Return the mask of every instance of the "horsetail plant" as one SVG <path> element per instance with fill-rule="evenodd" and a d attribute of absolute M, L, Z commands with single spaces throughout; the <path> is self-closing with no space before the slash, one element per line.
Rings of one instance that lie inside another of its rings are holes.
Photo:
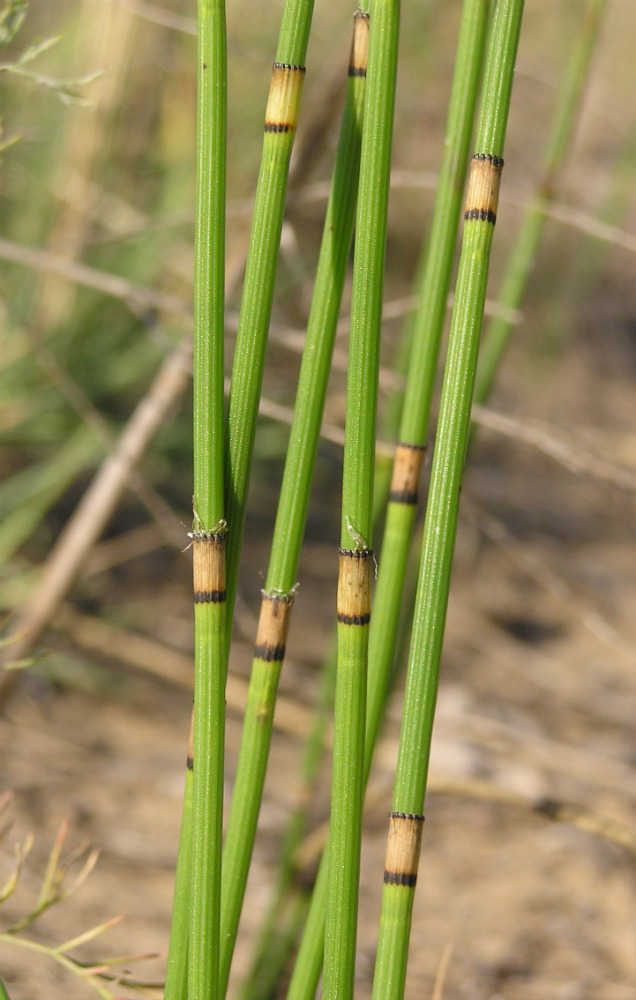
<path fill-rule="evenodd" d="M 258 181 L 235 348 L 227 418 L 225 476 L 227 518 L 230 529 L 227 568 L 228 607 L 228 629 L 231 625 L 245 517 L 249 477 L 263 373 L 265 351 L 273 299 L 276 267 L 283 217 L 289 164 L 297 124 L 305 72 L 304 64 L 313 9 L 313 0 L 286 0 L 265 115 L 263 149 Z M 235 881 L 236 866 L 243 867 L 243 849 L 233 836 L 226 838 L 221 896 L 220 993 L 225 995 L 244 891 L 242 880 Z M 267 605 L 272 617 L 263 627 L 268 633 L 262 645 L 268 645 L 276 631 L 278 612 L 286 613 L 288 602 Z"/>
<path fill-rule="evenodd" d="M 385 403 L 382 419 L 382 435 L 386 440 L 411 441 L 425 445 L 441 340 L 446 315 L 448 292 L 456 247 L 468 156 L 483 62 L 483 51 L 491 0 L 464 0 L 458 37 L 442 158 L 437 183 L 434 207 L 428 239 L 423 242 L 413 282 L 413 294 L 417 301 L 417 309 L 406 317 L 393 358 L 393 368 L 404 375 L 406 382 L 404 391 L 396 389 Z M 395 462 L 384 459 L 376 465 L 375 505 L 378 512 L 384 511 L 391 488 Z M 382 585 L 379 573 L 375 604 Z"/>
<path fill-rule="evenodd" d="M 195 684 L 192 740 L 187 762 L 193 776 L 186 779 L 184 811 L 166 989 L 168 999 L 183 996 L 187 955 L 187 995 L 190 1000 L 218 997 L 225 714 L 225 687 L 228 649 L 226 615 L 225 541 L 223 470 L 224 442 L 224 302 L 227 50 L 224 0 L 199 0 L 197 61 L 198 77 L 193 371 L 194 411 L 194 481 L 192 546 L 195 629 Z"/>
<path fill-rule="evenodd" d="M 331 811 L 331 842 L 328 901 L 326 919 L 323 995 L 329 1000 L 346 1000 L 353 996 L 363 791 L 367 656 L 374 557 L 371 547 L 373 485 L 380 334 L 399 26 L 399 3 L 394 0 L 375 0 L 371 13 L 368 59 L 368 73 L 365 97 L 353 277 L 343 472 L 342 509 L 337 600 L 338 653 L 335 697 Z"/>
<path fill-rule="evenodd" d="M 263 374 L 264 358 L 273 299 L 276 268 L 283 218 L 289 164 L 295 135 L 305 74 L 305 59 L 313 10 L 313 0 L 285 0 L 279 38 L 265 115 L 263 149 L 256 192 L 233 364 L 226 427 L 225 478 L 226 516 L 230 531 L 227 552 L 228 622 L 231 626 L 245 518 L 249 478 Z"/>
<path fill-rule="evenodd" d="M 482 0 L 466 0 L 459 34 L 444 150 L 427 255 L 423 253 L 415 283 L 419 291 L 419 305 L 412 326 L 412 347 L 399 440 L 388 507 L 369 634 L 369 667 L 364 766 L 364 785 L 368 779 L 393 665 L 401 602 L 426 440 L 431 401 L 459 221 L 473 120 L 481 69 L 489 5 Z M 307 1000 L 315 994 L 322 964 L 329 846 L 326 848 L 313 893 L 297 964 L 292 976 L 288 1000 Z"/>
<path fill-rule="evenodd" d="M 424 530 L 415 614 L 407 673 L 397 769 L 387 843 L 379 939 L 373 987 L 374 1000 L 401 1000 L 404 990 L 413 899 L 418 870 L 427 774 L 461 485 L 469 431 L 476 361 L 485 300 L 490 251 L 496 218 L 503 150 L 523 8 L 523 0 L 499 0 L 494 11 L 490 32 L 480 114 L 475 141 L 478 152 L 472 158 L 465 209 L 463 237 Z"/>
<path fill-rule="evenodd" d="M 424 460 L 432 400 L 459 224 L 475 110 L 481 74 L 490 3 L 483 0 L 465 0 L 460 26 L 444 147 L 428 246 L 422 254 L 414 284 L 418 298 L 418 307 L 409 325 L 412 342 L 396 452 L 393 466 L 369 641 L 370 657 L 366 770 L 367 779 L 383 712 L 394 655 L 409 550 L 418 500 L 422 466 Z"/>
<path fill-rule="evenodd" d="M 354 19 L 354 32 L 348 72 L 349 82 L 331 192 L 328 203 L 313 298 L 308 321 L 307 333 L 273 539 L 270 563 L 262 599 L 247 702 L 224 853 L 224 879 L 232 898 L 223 913 L 221 985 L 227 981 L 253 846 L 268 757 L 276 695 L 285 652 L 286 637 L 295 593 L 299 554 L 304 530 L 336 329 L 353 230 L 358 177 L 368 26 L 368 14 L 357 10 Z"/>
<path fill-rule="evenodd" d="M 572 142 L 591 61 L 599 35 L 599 29 L 605 6 L 606 0 L 587 0 L 580 16 L 579 28 L 573 41 L 565 69 L 543 161 L 543 175 L 536 191 L 524 212 L 523 220 L 508 262 L 497 301 L 506 309 L 491 320 L 487 328 L 480 354 L 475 386 L 475 403 L 484 404 L 489 397 L 514 325 L 507 317 L 520 307 L 527 287 L 547 218 L 547 209 L 555 197 L 557 180 Z"/>
<path fill-rule="evenodd" d="M 165 993 L 167 1000 L 222 1000 L 226 994 L 268 760 L 276 696 L 295 597 L 298 566 L 336 324 L 352 239 L 359 181 L 338 574 L 337 649 L 332 677 L 326 666 L 320 697 L 323 709 L 331 683 L 336 691 L 331 828 L 287 1000 L 313 1000 L 324 956 L 325 1000 L 353 1000 L 363 796 L 393 665 L 408 553 L 416 511 L 446 301 L 468 164 L 472 169 L 465 202 L 463 243 L 425 525 L 395 790 L 389 818 L 380 937 L 373 989 L 374 1000 L 402 1000 L 423 825 L 428 765 L 463 468 L 470 435 L 471 400 L 486 398 L 509 331 L 493 324 L 477 369 L 478 349 L 523 0 L 464 0 L 444 155 L 426 263 L 418 266 L 419 310 L 412 324 L 414 339 L 392 476 L 383 493 L 389 502 L 372 615 L 373 514 L 379 346 L 399 21 L 399 0 L 375 0 L 366 91 L 367 12 L 356 10 L 347 100 L 323 237 L 269 567 L 263 591 L 240 754 L 225 844 L 222 851 L 225 683 L 249 480 L 290 160 L 299 111 L 313 0 L 286 0 L 265 116 L 265 133 L 227 415 L 223 403 L 223 368 L 225 229 L 226 51 L 224 0 L 198 0 L 197 166 L 194 329 L 194 469 L 192 547 L 195 633 L 195 694 L 185 779 L 185 795 Z M 519 304 L 568 142 L 605 0 L 585 0 L 586 19 L 575 41 L 544 162 L 545 181 L 527 210 L 501 297 L 509 310 Z M 288 828 L 274 904 L 286 919 L 273 923 L 240 1000 L 271 998 L 308 902 L 306 893 L 291 893 L 302 812 L 300 806 Z M 493 21 L 474 158 L 468 155 L 488 18 Z M 323 715 L 305 747 L 303 777 L 315 776 L 327 726 Z M 61 965 L 79 974 L 82 966 L 64 954 L 94 936 L 90 930 L 54 950 Z M 35 910 L 39 912 L 56 873 L 53 855 Z M 141 301 L 129 280 L 123 299 L 138 306 Z M 182 345 L 179 371 L 189 365 L 189 346 Z M 8 930 L 9 935 L 31 923 L 32 913 Z M 86 977 L 102 996 L 110 992 L 93 976 Z M 23 0 L 11 0 L 8 7 L 23 10 Z M 0 978 L 0 1000 L 8 994 Z"/>
<path fill-rule="evenodd" d="M 251 970 L 240 1000 L 265 1000 L 272 993 L 267 991 L 267 982 L 275 983 L 292 949 L 296 944 L 303 926 L 314 907 L 314 900 L 318 895 L 322 920 L 320 924 L 321 939 L 316 944 L 315 975 L 307 963 L 303 963 L 305 987 L 314 996 L 322 967 L 327 866 L 325 852 L 321 860 L 318 875 L 310 894 L 295 884 L 298 868 L 297 853 L 307 826 L 307 806 L 316 782 L 325 751 L 325 739 L 333 706 L 337 660 L 337 645 L 333 641 L 322 665 L 322 673 L 312 726 L 305 743 L 298 773 L 301 791 L 299 803 L 288 821 L 279 858 L 277 882 L 263 927 Z M 280 934 L 277 927 L 284 909 L 290 909 L 283 932 L 285 948 L 279 947 L 274 960 L 271 953 Z M 297 962 L 301 962 L 301 955 L 299 951 Z"/>

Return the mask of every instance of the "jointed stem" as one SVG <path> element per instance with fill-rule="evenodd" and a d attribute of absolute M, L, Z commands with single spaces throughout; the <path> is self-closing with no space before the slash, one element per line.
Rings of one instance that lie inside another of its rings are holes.
<path fill-rule="evenodd" d="M 219 995 L 218 989 L 225 712 L 225 683 L 227 670 L 225 552 L 225 524 L 223 520 L 224 298 L 226 137 L 226 36 L 224 0 L 198 0 L 198 75 L 193 370 L 194 418 L 194 480 L 192 549 L 194 570 L 195 672 L 192 746 L 187 763 L 193 774 L 187 776 L 165 996 L 169 1000 L 183 1000 L 187 973 L 187 1000 L 215 1000 Z"/>
<path fill-rule="evenodd" d="M 227 574 L 228 606 L 228 631 L 230 630 L 246 510 L 248 483 L 253 449 L 284 207 L 289 163 L 298 117 L 305 71 L 304 64 L 314 0 L 286 0 L 265 117 L 263 146 L 233 366 L 227 425 L 226 480 L 226 508 L 229 528 Z M 256 653 L 259 666 L 250 687 L 245 730 L 223 860 L 220 956 L 220 995 L 225 996 L 248 871 L 267 758 L 274 703 L 293 595 L 290 584 L 286 589 L 270 593 L 264 607 Z"/>
<path fill-rule="evenodd" d="M 370 551 L 379 351 L 390 166 L 399 26 L 399 3 L 394 0 L 377 0 L 372 9 L 365 102 L 352 297 L 343 480 L 343 492 L 337 609 L 338 627 L 338 657 L 335 703 L 329 880 L 325 941 L 324 997 L 330 1000 L 353 997 L 364 767 L 364 740 L 366 705 L 366 679 L 371 580 L 374 562 Z"/>
<path fill-rule="evenodd" d="M 413 895 L 416 882 L 425 791 L 460 492 L 469 427 L 475 366 L 485 298 L 490 248 L 496 215 L 503 147 L 523 5 L 519 0 L 499 0 L 493 18 L 477 136 L 477 155 L 473 157 L 464 217 L 465 224 L 424 532 L 422 556 L 407 678 L 397 771 L 387 847 L 380 932 L 373 991 L 374 1000 L 401 1000 L 404 990 Z"/>
<path fill-rule="evenodd" d="M 482 0 L 467 0 L 463 11 L 445 141 L 428 254 L 423 254 L 416 281 L 420 294 L 420 305 L 413 322 L 413 348 L 408 370 L 406 397 L 399 439 L 410 444 L 399 446 L 396 457 L 369 633 L 369 686 L 367 704 L 364 765 L 365 785 L 368 778 L 374 748 L 383 712 L 397 641 L 398 625 L 429 416 L 431 400 L 463 194 L 466 166 L 483 53 L 488 7 Z M 322 965 L 328 865 L 328 846 L 321 862 L 311 901 L 306 925 L 288 994 L 288 1000 L 310 1000 L 315 994 Z"/>
<path fill-rule="evenodd" d="M 227 561 L 228 609 L 228 629 L 231 624 L 244 526 L 249 478 L 273 297 L 277 261 L 283 218 L 289 163 L 297 124 L 305 72 L 304 65 L 314 0 L 286 0 L 265 116 L 263 150 L 255 199 L 254 212 L 232 371 L 227 423 L 227 442 L 225 471 L 226 517 L 229 528 Z"/>

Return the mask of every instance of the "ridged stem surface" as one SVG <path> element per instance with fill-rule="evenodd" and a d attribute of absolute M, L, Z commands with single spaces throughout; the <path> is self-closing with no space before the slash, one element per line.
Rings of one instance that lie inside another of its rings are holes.
<path fill-rule="evenodd" d="M 179 855 L 165 996 L 170 1000 L 182 1000 L 186 978 L 188 1000 L 214 1000 L 219 996 L 218 982 L 225 714 L 225 681 L 227 672 L 224 495 L 223 483 L 224 431 L 223 413 L 225 221 L 227 81 L 225 7 L 223 0 L 199 0 L 197 60 L 197 150 L 195 247 L 193 367 L 194 423 L 194 480 L 192 545 L 194 569 L 195 665 L 192 747 L 189 755 Z"/>
<path fill-rule="evenodd" d="M 353 996 L 357 923 L 364 765 L 367 654 L 373 562 L 371 536 L 379 353 L 389 186 L 399 31 L 399 3 L 395 0 L 376 0 L 371 14 L 353 277 L 345 436 L 337 609 L 338 654 L 335 701 L 328 903 L 326 917 L 323 995 L 327 1000 L 350 1000 Z"/>
<path fill-rule="evenodd" d="M 248 874 L 266 771 L 279 678 L 285 654 L 286 635 L 293 603 L 300 548 L 305 526 L 311 481 L 318 443 L 336 328 L 353 231 L 358 178 L 368 17 L 357 14 L 354 25 L 354 41 L 349 70 L 349 83 L 331 192 L 328 205 L 304 352 L 266 583 L 260 617 L 223 860 L 224 884 L 222 935 L 222 982 L 228 973 Z"/>
<path fill-rule="evenodd" d="M 286 0 L 265 115 L 263 148 L 256 193 L 232 371 L 227 420 L 225 476 L 226 518 L 228 525 L 227 575 L 228 593 L 228 628 L 231 624 L 244 527 L 249 480 L 258 412 L 284 210 L 289 164 L 298 119 L 305 72 L 305 60 L 314 0 Z"/>
<path fill-rule="evenodd" d="M 404 992 L 413 898 L 417 875 L 427 773 L 461 485 L 469 430 L 475 367 L 485 299 L 490 250 L 496 216 L 502 155 L 523 6 L 522 0 L 498 0 L 491 25 L 481 108 L 465 208 L 463 238 L 424 530 L 422 555 L 408 668 L 395 787 L 387 843 L 379 941 L 373 987 L 373 1000 L 401 1000 Z"/>
<path fill-rule="evenodd" d="M 413 324 L 412 360 L 409 364 L 406 393 L 410 403 L 404 410 L 399 440 L 411 443 L 401 454 L 392 495 L 388 508 L 369 633 L 369 680 L 366 719 L 364 770 L 366 784 L 383 711 L 392 665 L 394 661 L 403 589 L 430 411 L 430 405 L 456 242 L 481 68 L 489 4 L 483 0 L 467 0 L 462 15 L 442 163 L 427 255 L 423 253 L 415 283 L 420 302 Z M 315 995 L 322 966 L 327 888 L 328 846 L 320 864 L 297 960 L 288 992 L 288 1000 L 309 1000 Z"/>
<path fill-rule="evenodd" d="M 299 114 L 305 71 L 305 60 L 314 0 L 285 0 L 277 49 L 265 114 L 263 148 L 257 187 L 232 371 L 227 421 L 225 465 L 225 496 L 228 531 L 227 573 L 228 634 L 231 625 L 244 527 L 250 473 L 283 218 L 289 165 Z M 246 880 L 241 873 L 246 857 L 248 867 L 251 843 L 240 843 L 247 830 L 233 821 L 223 858 L 219 987 L 221 996 L 225 996 Z M 256 637 L 266 663 L 272 663 L 285 636 L 291 599 L 268 601 L 265 620 L 260 623 L 261 638 Z M 277 680 L 273 672 L 265 671 L 251 684 L 246 718 L 258 717 L 263 705 L 273 705 Z M 262 758 L 262 750 L 252 747 L 257 759 Z"/>

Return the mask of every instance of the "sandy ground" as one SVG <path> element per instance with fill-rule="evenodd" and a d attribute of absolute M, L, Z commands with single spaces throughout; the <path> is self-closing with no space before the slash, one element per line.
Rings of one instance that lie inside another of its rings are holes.
<path fill-rule="evenodd" d="M 429 996 L 440 974 L 446 1000 L 469 998 L 629 1000 L 635 986 L 634 804 L 633 523 L 630 493 L 587 475 L 575 475 L 528 445 L 483 433 L 468 469 L 438 707 L 419 886 L 415 906 L 407 998 Z M 76 613 L 64 634 L 49 633 L 50 663 L 65 664 L 72 687 L 31 677 L 8 702 L 0 729 L 6 786 L 14 790 L 7 850 L 30 830 L 36 837 L 18 891 L 6 905 L 7 919 L 25 912 L 33 901 L 57 827 L 65 817 L 70 821 L 69 846 L 87 841 L 102 851 L 96 868 L 78 893 L 43 917 L 31 934 L 36 941 L 59 943 L 119 913 L 126 921 L 76 953 L 82 957 L 166 951 L 190 702 L 187 656 L 191 647 L 188 557 L 158 553 L 131 564 L 123 576 L 108 578 L 108 617 L 124 626 L 126 615 L 141 613 L 143 632 L 168 653 L 167 668 L 183 681 L 166 683 L 111 657 L 94 619 Z M 327 598 L 334 585 L 334 546 L 312 539 L 304 559 L 275 738 L 247 907 L 237 954 L 237 971 L 246 967 L 260 916 L 267 904 L 282 830 L 298 793 L 296 770 L 299 740 L 312 701 L 331 616 Z M 370 995 L 391 781 L 399 728 L 400 691 L 398 687 L 379 749 L 365 831 L 358 967 L 360 997 Z M 2 968 L 13 1000 L 89 996 L 91 991 L 45 959 L 2 943 Z M 242 592 L 233 676 L 228 723 L 228 795 L 240 736 L 240 682 L 249 668 L 249 638 L 259 595 L 253 578 Z M 615 373 L 608 378 L 605 414 L 594 429 L 620 455 L 630 401 L 629 382 Z M 574 374 L 556 366 L 549 379 L 561 387 L 560 410 L 583 409 L 591 378 L 599 378 L 594 351 L 583 351 Z M 161 980 L 162 958 L 129 964 L 138 978 Z M 326 818 L 328 765 L 311 812 L 312 826 Z M 570 806 L 554 820 L 524 804 L 544 799 Z M 259 518 L 249 538 L 256 565 L 266 565 Z M 582 422 L 569 440 L 584 440 L 586 425 Z M 310 535 L 318 534 L 320 516 L 315 513 Z"/>

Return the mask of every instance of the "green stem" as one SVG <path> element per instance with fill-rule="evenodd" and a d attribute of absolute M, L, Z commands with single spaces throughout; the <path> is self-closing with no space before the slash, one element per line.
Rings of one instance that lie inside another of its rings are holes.
<path fill-rule="evenodd" d="M 370 769 L 372 754 L 382 718 L 396 646 L 405 576 L 417 504 L 421 469 L 424 457 L 448 293 L 455 252 L 479 82 L 483 63 L 484 47 L 490 4 L 484 0 L 465 0 L 459 33 L 444 148 L 428 247 L 421 256 L 415 282 L 419 303 L 412 321 L 412 343 L 398 439 L 399 443 L 393 469 L 369 643 L 369 680 L 367 778 Z"/>
<path fill-rule="evenodd" d="M 497 301 L 510 313 L 520 308 L 536 259 L 538 246 L 547 220 L 546 210 L 555 197 L 558 178 L 573 138 L 592 56 L 600 33 L 599 28 L 606 0 L 588 0 L 577 34 L 573 41 L 565 70 L 544 158 L 542 179 L 524 214 L 521 226 L 511 254 Z M 475 402 L 482 404 L 488 400 L 514 325 L 500 315 L 489 323 L 480 352 L 479 364 L 475 386 Z"/>
<path fill-rule="evenodd" d="M 223 781 L 225 714 L 225 682 L 227 669 L 225 559 L 225 524 L 221 520 L 215 530 L 193 532 L 195 623 L 195 673 L 192 812 L 192 839 L 190 855 L 190 913 L 188 963 L 188 999 L 195 1000 L 219 998 L 219 946 L 221 891 L 221 859 L 223 824 Z"/>
<path fill-rule="evenodd" d="M 280 914 L 286 901 L 292 893 L 300 897 L 302 904 L 302 920 L 295 928 L 294 938 L 286 934 L 287 951 L 279 950 L 280 962 L 279 975 L 291 949 L 297 941 L 300 929 L 307 919 L 309 906 L 314 910 L 314 895 L 319 883 L 315 883 L 309 901 L 307 890 L 292 886 L 297 873 L 295 856 L 307 826 L 307 809 L 325 751 L 325 737 L 333 706 L 337 663 L 337 647 L 334 641 L 323 664 L 321 685 L 312 728 L 304 747 L 299 773 L 301 784 L 301 803 L 291 816 L 287 826 L 279 863 L 278 882 L 263 929 L 251 971 L 241 1000 L 257 1000 L 263 993 L 261 986 L 264 968 L 273 973 L 270 942 L 276 939 Z M 300 980 L 311 996 L 315 994 L 322 965 L 323 943 L 322 938 L 317 949 L 318 956 L 316 973 L 308 979 L 300 969 Z M 320 933 L 324 937 L 324 917 L 326 902 L 326 868 L 321 860 L 320 870 L 322 874 L 319 912 L 321 916 Z M 300 911 L 300 902 L 298 908 L 294 906 L 290 923 Z M 295 965 L 293 976 L 297 980 L 299 973 Z"/>
<path fill-rule="evenodd" d="M 300 549 L 305 527 L 311 482 L 318 445 L 337 323 L 353 233 L 358 185 L 369 24 L 368 14 L 357 10 L 354 20 L 354 34 L 348 71 L 348 86 L 330 193 L 328 202 L 300 372 L 294 413 L 280 495 L 266 585 L 266 590 L 288 592 L 295 586 Z"/>
<path fill-rule="evenodd" d="M 254 841 L 270 745 L 274 705 L 284 656 L 286 636 L 294 593 L 300 548 L 305 526 L 311 481 L 317 448 L 339 310 L 353 231 L 359 167 L 364 77 L 357 71 L 366 66 L 366 39 L 369 19 L 361 14 L 356 17 L 346 103 L 323 236 L 292 425 L 274 533 L 270 562 L 262 604 L 242 737 L 223 860 L 226 891 L 222 903 L 222 983 L 229 971 Z"/>
<path fill-rule="evenodd" d="M 230 528 L 227 571 L 229 627 L 235 594 L 260 393 L 284 208 L 289 164 L 297 122 L 305 70 L 304 63 L 314 0 L 286 0 L 265 119 L 265 132 L 240 314 L 229 399 L 226 467 L 227 515 Z M 247 704 L 239 761 L 225 843 L 221 905 L 220 994 L 225 996 L 252 851 L 265 774 L 277 688 L 292 600 L 296 565 L 291 566 L 291 575 L 265 592 Z"/>
<path fill-rule="evenodd" d="M 371 537 L 379 353 L 389 185 L 399 30 L 399 1 L 377 0 L 373 8 L 369 38 L 368 73 L 365 100 L 353 277 L 343 478 L 343 494 L 337 607 L 338 653 L 335 702 L 331 813 L 331 841 L 325 939 L 324 997 L 328 1000 L 353 997 L 363 790 L 367 660 L 372 562 Z"/>
<path fill-rule="evenodd" d="M 198 78 L 193 370 L 194 416 L 194 482 L 192 543 L 194 572 L 195 668 L 192 752 L 189 760 L 193 778 L 187 780 L 170 953 L 169 986 L 175 997 L 183 996 L 187 932 L 187 993 L 189 1000 L 214 1000 L 218 997 L 225 712 L 225 681 L 227 672 L 225 550 L 225 523 L 223 519 L 224 312 L 225 220 L 227 86 L 225 0 L 198 0 Z M 182 891 L 189 870 L 189 894 Z"/>
<path fill-rule="evenodd" d="M 401 1000 L 404 991 L 412 906 L 419 856 L 424 798 L 460 492 L 469 430 L 475 366 L 485 298 L 490 250 L 496 216 L 501 161 L 523 6 L 522 0 L 498 0 L 490 34 L 481 110 L 476 137 L 477 155 L 473 157 L 466 206 L 463 239 L 426 516 L 416 607 L 407 675 L 399 753 L 387 849 L 379 940 L 373 989 L 374 1000 Z"/>
<path fill-rule="evenodd" d="M 171 931 L 166 967 L 166 978 L 164 992 L 164 1000 L 187 1000 L 188 950 L 188 934 L 190 914 L 190 872 L 192 829 L 192 761 L 189 751 L 187 765 L 179 847 L 173 901 Z"/>
<path fill-rule="evenodd" d="M 489 4 L 481 0 L 469 0 L 464 5 L 459 35 L 443 157 L 427 254 L 422 254 L 415 283 L 420 303 L 412 323 L 412 358 L 409 363 L 406 396 L 399 436 L 400 442 L 410 442 L 409 452 L 416 462 L 410 468 L 410 482 L 407 490 L 403 481 L 396 488 L 388 509 L 369 635 L 369 686 L 366 717 L 365 757 L 365 783 L 368 778 L 395 655 L 399 617 L 419 482 L 419 474 L 427 433 L 431 399 L 458 229 L 478 85 L 482 63 Z M 288 1000 L 310 1000 L 315 994 L 322 965 L 328 865 L 326 851 L 319 868 L 306 925 L 288 993 Z"/>
<path fill-rule="evenodd" d="M 265 352 L 272 306 L 277 262 L 283 218 L 289 164 L 297 123 L 305 71 L 304 65 L 314 0 L 286 0 L 265 118 L 263 149 L 256 193 L 232 372 L 227 420 L 226 483 L 226 514 L 229 527 L 227 563 L 228 609 L 228 630 L 231 625 L 245 518 L 249 478 L 263 374 Z"/>

